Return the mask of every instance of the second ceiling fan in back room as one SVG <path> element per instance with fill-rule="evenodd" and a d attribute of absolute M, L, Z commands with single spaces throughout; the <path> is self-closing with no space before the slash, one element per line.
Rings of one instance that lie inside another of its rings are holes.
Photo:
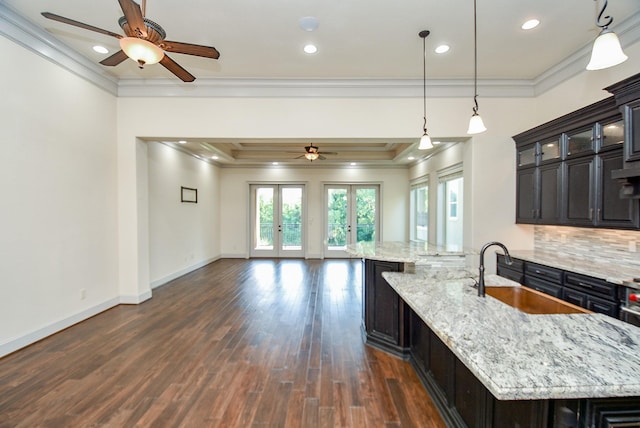
<path fill-rule="evenodd" d="M 296 159 L 305 158 L 312 162 L 317 159 L 325 161 L 326 157 L 322 155 L 337 155 L 337 152 L 321 152 L 317 146 L 310 144 L 309 146 L 305 146 L 305 153 L 297 157 Z"/>
<path fill-rule="evenodd" d="M 127 36 L 125 36 L 48 12 L 42 12 L 43 17 L 56 21 L 114 37 L 120 40 L 121 50 L 100 62 L 106 66 L 115 66 L 130 58 L 137 62 L 140 68 L 152 64 L 159 63 L 184 82 L 193 82 L 196 78 L 168 56 L 165 52 L 177 53 L 197 56 L 214 59 L 218 59 L 221 54 L 213 47 L 165 40 L 166 33 L 161 26 L 145 17 L 146 1 L 142 0 L 142 10 L 139 4 L 132 0 L 118 0 L 124 15 L 117 22 Z"/>

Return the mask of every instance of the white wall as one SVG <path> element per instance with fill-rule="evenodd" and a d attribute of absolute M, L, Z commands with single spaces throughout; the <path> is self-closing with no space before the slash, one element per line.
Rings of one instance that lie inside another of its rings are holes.
<path fill-rule="evenodd" d="M 2 236 L 0 244 L 0 356 L 12 351 L 118 303 L 118 278 L 116 200 L 116 157 L 115 144 L 116 102 L 115 97 L 6 39 L 0 37 L 0 55 L 5 58 L 0 86 L 2 97 L 0 108 L 2 140 L 2 154 L 0 158 L 0 173 Z"/>
<path fill-rule="evenodd" d="M 287 168 L 275 166 L 270 168 L 221 168 L 221 213 L 220 232 L 223 257 L 247 257 L 249 250 L 249 214 L 250 208 L 249 183 L 302 183 L 306 184 L 307 232 L 306 258 L 320 258 L 323 254 L 323 241 L 324 183 L 375 183 L 381 185 L 381 215 L 383 240 L 392 241 L 406 241 L 406 223 L 408 216 L 408 205 L 409 189 L 407 169 L 387 168 L 361 168 L 357 167 L 340 169 L 336 168 Z"/>
<path fill-rule="evenodd" d="M 219 191 L 220 181 L 217 167 L 159 143 L 149 142 L 147 148 L 148 169 L 149 225 L 149 269 L 152 286 L 158 286 L 196 268 L 204 265 L 220 257 L 219 214 L 221 200 Z M 180 191 L 182 186 L 197 189 L 197 203 L 182 203 Z"/>

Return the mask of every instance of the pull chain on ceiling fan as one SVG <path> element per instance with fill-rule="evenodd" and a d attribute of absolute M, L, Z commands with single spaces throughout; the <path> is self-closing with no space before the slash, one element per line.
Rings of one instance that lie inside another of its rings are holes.
<path fill-rule="evenodd" d="M 166 33 L 160 25 L 146 18 L 146 0 L 142 0 L 142 7 L 133 0 L 118 0 L 124 15 L 117 22 L 127 36 L 125 36 L 68 18 L 48 12 L 41 12 L 45 18 L 117 38 L 120 42 L 121 50 L 101 61 L 102 66 L 115 66 L 130 58 L 138 63 L 140 68 L 150 64 L 160 63 L 164 67 L 184 82 L 193 82 L 196 78 L 168 56 L 165 52 L 178 53 L 214 59 L 218 59 L 221 54 L 213 47 L 165 40 Z"/>

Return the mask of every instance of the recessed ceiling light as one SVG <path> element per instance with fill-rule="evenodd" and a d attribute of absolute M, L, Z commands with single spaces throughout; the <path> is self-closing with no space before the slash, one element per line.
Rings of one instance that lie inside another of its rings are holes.
<path fill-rule="evenodd" d="M 433 146 L 434 145 L 438 145 L 442 143 L 439 141 L 432 141 Z"/>
<path fill-rule="evenodd" d="M 540 22 L 539 20 L 535 19 L 531 19 L 522 24 L 521 28 L 524 30 L 529 30 L 534 28 L 538 26 Z"/>
<path fill-rule="evenodd" d="M 181 140 L 177 142 L 180 144 L 184 144 L 188 143 L 184 140 Z"/>
<path fill-rule="evenodd" d="M 451 46 L 444 44 L 437 47 L 436 46 L 435 52 L 439 54 L 445 53 L 449 51 Z"/>
<path fill-rule="evenodd" d="M 272 165 L 278 165 L 278 162 L 272 162 Z"/>
<path fill-rule="evenodd" d="M 219 156 L 218 155 L 215 155 L 211 156 L 211 159 L 216 160 L 220 159 L 219 158 Z"/>
<path fill-rule="evenodd" d="M 109 53 L 109 50 L 103 46 L 97 45 L 93 46 L 93 48 L 94 51 L 101 54 L 105 54 Z"/>
<path fill-rule="evenodd" d="M 306 44 L 303 49 L 305 53 L 310 54 L 315 54 L 317 51 L 318 50 L 316 46 L 312 44 Z"/>
<path fill-rule="evenodd" d="M 308 17 L 304 17 L 299 20 L 299 24 L 302 29 L 306 31 L 313 31 L 318 28 L 319 24 L 319 22 L 317 18 L 310 16 L 306 16 Z"/>
<path fill-rule="evenodd" d="M 355 166 L 358 164 L 355 162 L 351 162 L 350 164 L 351 166 Z"/>
<path fill-rule="evenodd" d="M 406 159 L 410 160 L 410 161 L 415 159 L 415 157 L 414 156 L 410 156 Z"/>

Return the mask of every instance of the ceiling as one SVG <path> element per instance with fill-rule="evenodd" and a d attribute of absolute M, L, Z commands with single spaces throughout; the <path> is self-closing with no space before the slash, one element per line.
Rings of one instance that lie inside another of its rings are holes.
<path fill-rule="evenodd" d="M 469 0 L 348 0 L 270 0 L 146 0 L 146 17 L 160 24 L 166 32 L 168 40 L 213 46 L 222 54 L 218 60 L 173 53 L 172 58 L 198 79 L 422 79 L 422 41 L 417 32 L 426 29 L 431 32 L 427 39 L 427 80 L 471 79 L 473 75 L 473 2 Z M 591 43 L 598 33 L 595 20 L 602 1 L 576 0 L 478 0 L 478 79 L 533 80 Z M 366 141 L 351 140 L 219 141 L 214 138 L 206 141 L 190 141 L 181 149 L 195 153 L 213 148 L 222 164 L 246 164 L 288 160 L 279 154 L 294 157 L 296 152 L 304 153 L 304 146 L 312 143 L 322 150 L 339 152 L 324 163 L 357 161 L 380 164 L 406 164 L 417 142 L 404 140 Z M 117 33 L 123 34 L 117 23 L 122 13 L 117 0 L 88 1 L 84 0 L 0 0 L 4 4 L 96 64 L 119 49 L 116 38 L 45 19 L 39 13 L 47 11 Z M 160 79 L 186 86 L 160 65 L 148 66 L 141 71 L 133 61 L 126 61 L 115 67 L 104 68 L 117 79 Z M 606 13 L 614 18 L 611 28 L 640 21 L 640 0 L 611 0 Z M 317 18 L 319 26 L 313 32 L 300 27 L 300 19 L 309 16 Z M 520 29 L 521 24 L 532 17 L 541 21 L 537 28 L 527 31 Z M 314 43 L 319 51 L 311 55 L 303 53 L 303 45 Z M 446 54 L 435 54 L 435 47 L 444 43 L 452 47 Z M 111 53 L 99 54 L 91 49 L 96 44 L 105 46 Z M 209 149 L 203 149 L 202 143 L 209 143 Z"/>

